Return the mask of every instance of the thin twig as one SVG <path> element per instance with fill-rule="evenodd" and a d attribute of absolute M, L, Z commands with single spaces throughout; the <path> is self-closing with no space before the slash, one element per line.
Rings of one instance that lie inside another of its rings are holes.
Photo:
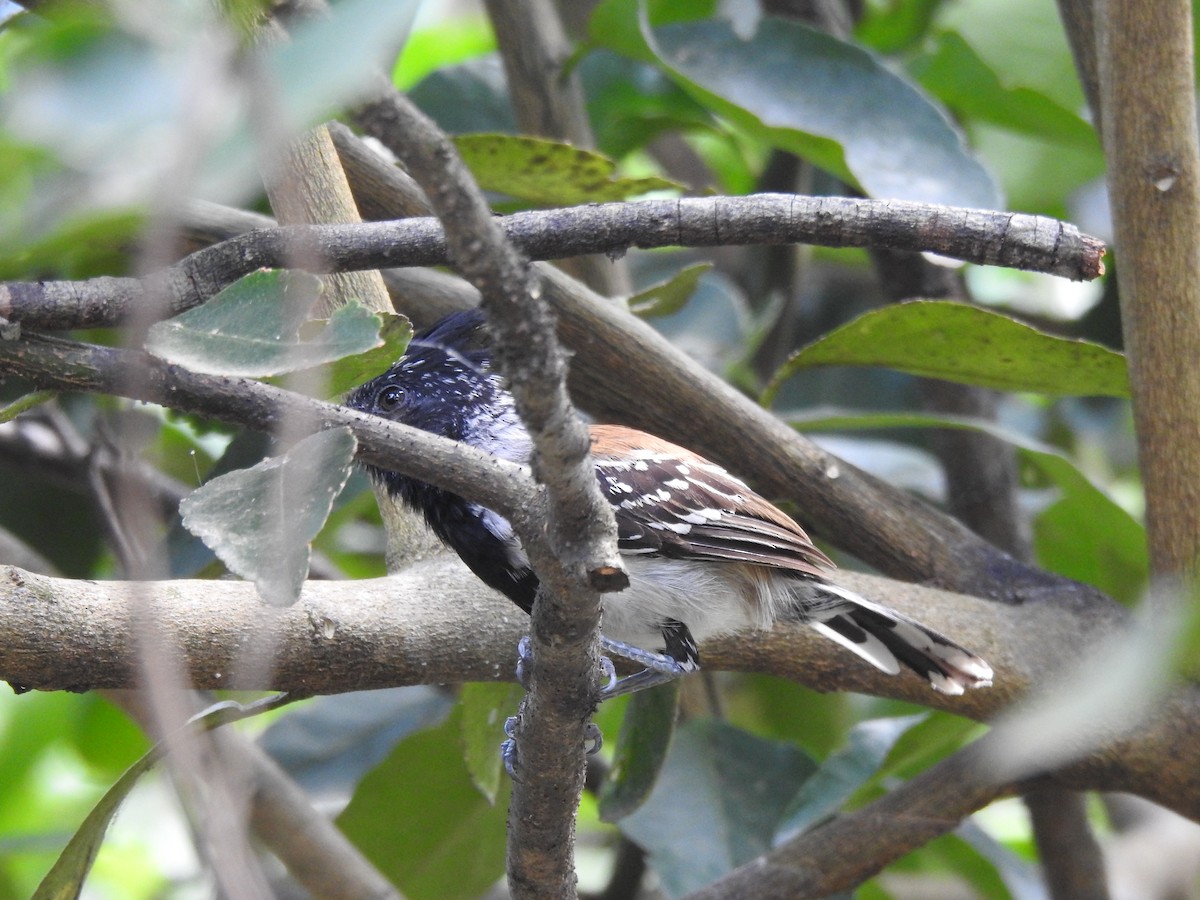
<path fill-rule="evenodd" d="M 691 198 L 602 204 L 513 214 L 494 221 L 520 253 L 531 259 L 556 259 L 590 253 L 622 253 L 630 247 L 704 247 L 761 244 L 807 243 L 835 247 L 884 247 L 943 255 L 971 262 L 1051 273 L 1077 280 L 1090 280 L 1103 273 L 1104 245 L 1066 223 L 1043 217 L 904 202 L 790 195 L 753 195 L 746 197 Z M 121 324 L 151 290 L 161 291 L 172 315 L 202 302 L 233 281 L 261 267 L 283 267 L 296 256 L 322 262 L 319 273 L 450 263 L 442 227 L 435 219 L 415 218 L 401 221 L 341 225 L 299 226 L 252 232 L 198 252 L 172 267 L 148 279 L 102 277 L 78 282 L 0 282 L 0 317 L 34 327 L 61 329 Z"/>
<path fill-rule="evenodd" d="M 455 266 L 480 292 L 493 335 L 495 361 L 506 377 L 534 445 L 534 473 L 546 489 L 545 522 L 526 516 L 521 539 L 541 583 L 530 621 L 534 656 L 529 693 L 519 712 L 515 733 L 523 776 L 514 786 L 509 815 L 508 868 L 510 889 L 515 897 L 575 897 L 574 844 L 575 816 L 583 786 L 585 729 L 596 701 L 600 604 L 597 590 L 618 590 L 629 583 L 617 555 L 615 521 L 594 477 L 587 431 L 574 410 L 566 389 L 566 357 L 558 343 L 552 314 L 530 265 L 508 242 L 469 173 L 446 136 L 405 98 L 387 89 L 358 110 L 356 118 L 397 155 L 424 190 L 444 226 L 449 254 Z"/>

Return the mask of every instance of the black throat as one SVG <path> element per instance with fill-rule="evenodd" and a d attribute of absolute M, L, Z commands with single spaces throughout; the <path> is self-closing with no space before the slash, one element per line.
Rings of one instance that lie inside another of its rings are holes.
<path fill-rule="evenodd" d="M 531 611 L 539 580 L 529 567 L 514 568 L 510 559 L 509 548 L 487 528 L 483 517 L 493 515 L 484 508 L 444 489 L 397 473 L 368 466 L 371 477 L 383 485 L 389 495 L 422 514 L 435 535 L 457 553 L 472 572 L 489 586 L 505 595 L 527 613 Z"/>

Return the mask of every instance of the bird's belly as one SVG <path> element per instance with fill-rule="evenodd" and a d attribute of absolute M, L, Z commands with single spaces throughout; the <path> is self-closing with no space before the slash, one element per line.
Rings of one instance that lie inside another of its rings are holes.
<path fill-rule="evenodd" d="M 646 649 L 658 649 L 664 645 L 660 627 L 667 619 L 684 623 L 698 642 L 713 636 L 755 627 L 767 627 L 771 622 L 763 621 L 756 598 L 747 595 L 737 576 L 736 567 L 723 564 L 680 565 L 680 561 L 631 556 L 624 559 L 630 578 L 630 586 L 624 591 L 603 595 L 602 630 L 607 637 Z"/>

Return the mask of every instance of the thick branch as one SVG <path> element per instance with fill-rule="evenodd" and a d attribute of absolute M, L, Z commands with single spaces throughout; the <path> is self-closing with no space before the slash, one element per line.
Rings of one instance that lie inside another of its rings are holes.
<path fill-rule="evenodd" d="M 1077 280 L 1093 279 L 1103 272 L 1104 245 L 1067 224 L 1043 217 L 902 202 L 788 195 L 640 201 L 521 213 L 493 220 L 519 252 L 532 259 L 555 259 L 590 253 L 621 253 L 630 247 L 698 247 L 755 244 L 807 243 L 836 247 L 884 246 L 902 250 L 927 251 L 976 263 L 1048 272 Z M 263 267 L 283 267 L 296 258 L 324 261 L 318 274 L 390 267 L 442 265 L 449 261 L 442 229 L 436 220 L 425 218 L 351 225 L 301 226 L 253 232 L 196 253 L 150 280 L 103 277 L 80 282 L 0 283 L 0 317 L 44 328 L 78 328 L 120 324 L 141 303 L 149 288 L 161 291 L 172 314 L 197 305 L 245 274 Z"/>
<path fill-rule="evenodd" d="M 1200 156 L 1194 87 L 1192 5 L 1184 0 L 1157 3 L 1153 16 L 1133 0 L 1112 0 L 1103 5 L 1100 77 L 1109 190 L 1121 261 L 1118 277 L 1141 468 L 1146 497 L 1146 526 L 1153 571 L 1160 575 L 1200 574 L 1200 440 L 1200 366 L 1200 288 L 1195 275 L 1200 266 Z"/>
<path fill-rule="evenodd" d="M 284 689 L 300 693 L 332 693 L 408 684 L 508 680 L 513 677 L 512 646 L 529 623 L 509 601 L 483 587 L 456 559 L 442 558 L 420 562 L 399 575 L 365 582 L 308 582 L 297 605 L 283 610 L 263 605 L 250 584 L 235 581 L 97 582 L 35 576 L 10 567 L 0 569 L 0 678 L 39 690 L 136 687 L 137 649 L 132 621 L 148 609 L 168 648 L 196 688 Z M 955 698 L 932 692 L 916 675 L 886 676 L 806 627 L 738 635 L 708 642 L 700 649 L 707 669 L 770 673 L 823 690 L 866 692 L 957 712 L 978 720 L 992 720 L 1035 685 L 1051 683 L 1099 642 L 1128 626 L 1120 607 L 1037 602 L 1015 607 L 863 575 L 840 573 L 839 583 L 916 617 L 972 646 L 997 666 L 996 686 Z M 1129 732 L 1052 775 L 1051 783 L 1071 788 L 1129 791 L 1200 821 L 1200 687 L 1186 684 L 1164 698 L 1154 714 Z M 273 656 L 262 666 L 245 665 L 247 647 L 271 646 Z M 264 680 L 232 681 L 256 672 Z"/>

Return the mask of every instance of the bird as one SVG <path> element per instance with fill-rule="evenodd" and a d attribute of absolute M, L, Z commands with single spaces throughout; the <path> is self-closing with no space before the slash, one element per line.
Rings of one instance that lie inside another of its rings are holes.
<path fill-rule="evenodd" d="M 601 492 L 612 507 L 618 530 L 618 548 L 630 580 L 626 590 L 602 595 L 601 651 L 633 660 L 642 670 L 616 680 L 612 663 L 604 656 L 609 681 L 600 699 L 637 691 L 700 669 L 699 644 L 708 638 L 749 629 L 770 629 L 778 622 L 803 623 L 887 674 L 896 675 L 906 666 L 942 694 L 953 695 L 992 684 L 993 669 L 986 661 L 930 627 L 829 580 L 835 566 L 797 522 L 726 469 L 689 450 L 648 433 L 616 424 L 589 425 L 592 459 Z M 346 406 L 461 442 L 508 461 L 528 466 L 533 452 L 532 441 L 487 347 L 484 315 L 477 309 L 450 314 L 414 337 L 396 364 L 346 395 Z M 478 503 L 403 473 L 367 465 L 367 471 L 388 495 L 422 514 L 432 530 L 485 583 L 530 613 L 539 582 L 510 520 Z M 530 650 L 522 641 L 518 673 Z"/>

